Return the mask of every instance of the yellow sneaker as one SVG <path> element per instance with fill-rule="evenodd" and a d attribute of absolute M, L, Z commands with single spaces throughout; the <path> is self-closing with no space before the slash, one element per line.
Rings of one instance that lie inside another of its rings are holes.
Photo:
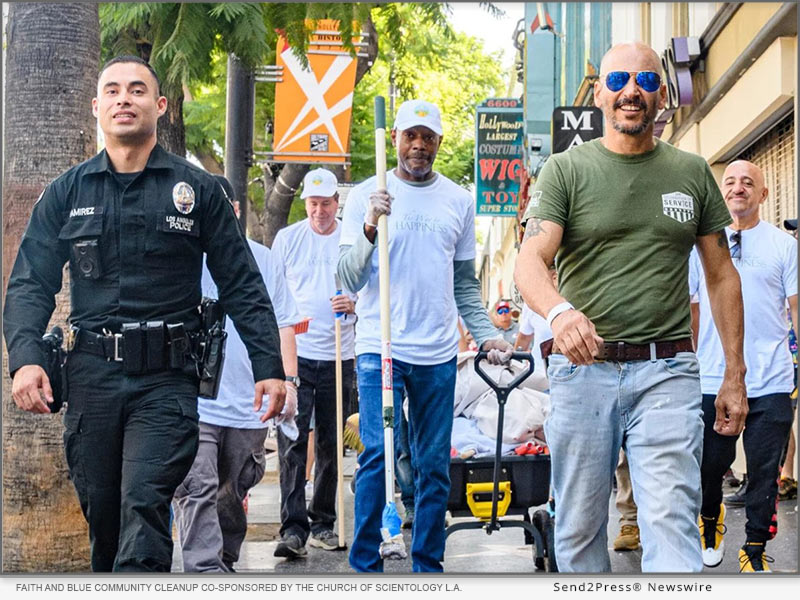
<path fill-rule="evenodd" d="M 774 562 L 774 559 L 764 554 L 764 543 L 759 543 L 747 542 L 740 550 L 738 555 L 740 566 L 739 572 L 771 572 L 768 563 Z"/>
<path fill-rule="evenodd" d="M 723 539 L 726 529 L 724 522 L 726 511 L 724 504 L 721 503 L 719 516 L 715 518 L 707 518 L 702 515 L 699 516 L 698 523 L 699 525 L 703 564 L 708 567 L 713 568 L 718 566 L 722 562 L 724 554 L 724 541 Z"/>
<path fill-rule="evenodd" d="M 640 533 L 638 525 L 623 525 L 619 534 L 615 540 L 613 545 L 614 551 L 631 551 L 639 549 L 640 539 Z"/>

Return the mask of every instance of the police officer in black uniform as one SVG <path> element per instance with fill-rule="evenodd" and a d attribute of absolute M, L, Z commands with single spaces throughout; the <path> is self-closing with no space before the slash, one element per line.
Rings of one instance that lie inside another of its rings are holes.
<path fill-rule="evenodd" d="M 127 56 L 111 60 L 102 69 L 92 107 L 105 136 L 106 150 L 68 171 L 49 184 L 34 207 L 8 285 L 3 321 L 15 402 L 23 410 L 48 414 L 52 395 L 42 338 L 62 282 L 62 266 L 69 260 L 72 310 L 66 369 L 68 394 L 64 439 L 68 465 L 90 532 L 93 571 L 169 571 L 172 557 L 169 506 L 174 492 L 192 466 L 198 442 L 197 399 L 199 378 L 195 360 L 202 335 L 200 314 L 203 253 L 219 289 L 221 302 L 247 346 L 255 377 L 255 409 L 260 409 L 264 393 L 270 395 L 265 420 L 281 413 L 285 392 L 276 319 L 262 279 L 231 206 L 213 177 L 180 158 L 167 152 L 156 143 L 156 121 L 167 109 L 155 72 L 140 58 Z"/>

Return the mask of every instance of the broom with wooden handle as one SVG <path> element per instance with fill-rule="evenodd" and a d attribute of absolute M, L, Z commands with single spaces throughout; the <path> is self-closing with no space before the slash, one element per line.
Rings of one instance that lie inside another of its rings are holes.
<path fill-rule="evenodd" d="M 343 390 L 341 320 L 345 313 L 335 313 L 335 369 L 336 403 L 337 451 L 337 510 L 338 532 L 338 548 L 346 548 L 344 518 L 344 490 L 343 467 L 344 440 L 343 423 Z M 336 295 L 342 295 L 342 287 L 338 275 L 335 275 Z"/>
<path fill-rule="evenodd" d="M 386 502 L 382 513 L 380 555 L 384 559 L 405 559 L 407 555 L 401 531 L 401 522 L 394 500 L 394 401 L 391 352 L 391 328 L 389 270 L 388 231 L 387 215 L 381 215 L 378 219 L 377 229 L 379 260 L 379 293 L 380 303 L 381 349 L 382 410 L 384 433 L 385 496 Z M 386 191 L 385 99 L 378 95 L 375 99 L 375 143 L 377 190 Z"/>

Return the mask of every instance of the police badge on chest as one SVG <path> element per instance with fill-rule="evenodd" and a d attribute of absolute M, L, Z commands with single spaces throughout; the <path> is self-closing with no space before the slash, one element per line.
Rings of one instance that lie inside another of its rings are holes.
<path fill-rule="evenodd" d="M 195 209 L 195 193 L 192 187 L 186 182 L 179 182 L 173 187 L 172 194 L 173 206 L 179 214 L 160 214 L 158 229 L 164 232 L 177 233 L 189 235 L 196 237 L 199 235 L 198 221 L 192 216 L 188 216 Z"/>

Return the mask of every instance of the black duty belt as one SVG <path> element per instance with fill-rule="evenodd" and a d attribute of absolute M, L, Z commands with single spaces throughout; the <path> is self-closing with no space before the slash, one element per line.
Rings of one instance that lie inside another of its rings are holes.
<path fill-rule="evenodd" d="M 694 352 L 692 338 L 685 338 L 674 341 L 653 342 L 648 344 L 631 344 L 623 342 L 609 342 L 601 345 L 595 359 L 616 362 L 625 362 L 645 360 L 653 360 L 671 358 L 681 352 Z M 545 354 L 546 349 L 542 343 L 543 358 L 547 358 L 551 354 L 562 354 L 554 342 L 549 351 Z"/>
<path fill-rule="evenodd" d="M 68 352 L 84 352 L 100 356 L 109 361 L 122 362 L 125 371 L 131 374 L 153 372 L 174 368 L 182 368 L 196 348 L 197 334 L 185 331 L 182 324 L 166 324 L 159 321 L 126 325 L 122 333 L 105 332 L 101 334 L 85 329 L 74 327 L 70 330 L 67 343 Z"/>

